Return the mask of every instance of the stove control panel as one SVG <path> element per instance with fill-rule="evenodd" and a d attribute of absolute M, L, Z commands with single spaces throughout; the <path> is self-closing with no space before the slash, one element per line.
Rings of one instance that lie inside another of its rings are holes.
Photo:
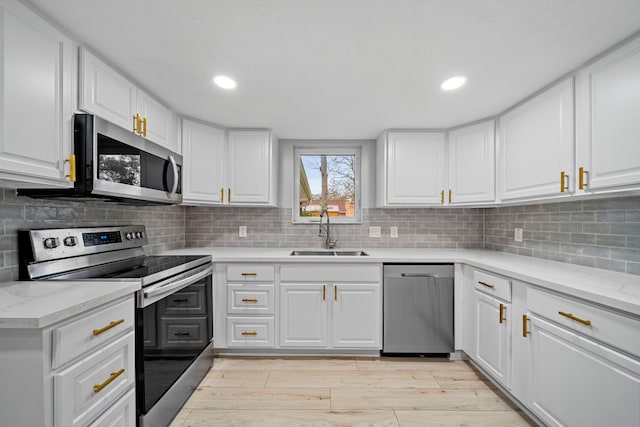
<path fill-rule="evenodd" d="M 138 226 L 99 227 L 85 228 L 49 229 L 22 231 L 29 239 L 34 261 L 44 261 L 123 249 L 141 247 L 147 244 L 145 226 Z"/>

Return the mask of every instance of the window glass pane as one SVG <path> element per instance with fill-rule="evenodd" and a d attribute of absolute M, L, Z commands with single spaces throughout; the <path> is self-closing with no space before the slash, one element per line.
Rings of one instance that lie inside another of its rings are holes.
<path fill-rule="evenodd" d="M 356 216 L 355 208 L 356 194 L 356 154 L 342 154 L 338 155 L 324 154 L 319 155 L 301 154 L 299 167 L 300 171 L 299 211 L 300 217 L 319 216 L 322 210 L 326 209 L 331 216 L 352 218 Z"/>

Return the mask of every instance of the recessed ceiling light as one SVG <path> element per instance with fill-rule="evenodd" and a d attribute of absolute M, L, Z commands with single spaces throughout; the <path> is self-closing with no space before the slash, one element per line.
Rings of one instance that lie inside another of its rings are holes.
<path fill-rule="evenodd" d="M 234 89 L 237 85 L 235 81 L 231 78 L 227 76 L 223 75 L 216 75 L 212 77 L 212 81 L 218 86 L 224 89 Z"/>
<path fill-rule="evenodd" d="M 467 82 L 467 77 L 463 75 L 458 75 L 445 79 L 440 85 L 440 89 L 444 91 L 449 91 L 457 89 L 463 86 Z"/>

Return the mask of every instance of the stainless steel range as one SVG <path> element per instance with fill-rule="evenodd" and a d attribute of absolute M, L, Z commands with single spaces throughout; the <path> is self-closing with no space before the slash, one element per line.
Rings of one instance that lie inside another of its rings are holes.
<path fill-rule="evenodd" d="M 21 280 L 78 280 L 78 286 L 91 286 L 91 280 L 135 281 L 142 286 L 136 295 L 136 385 L 138 426 L 167 426 L 210 368 L 213 362 L 212 269 L 212 256 L 146 256 L 143 247 L 147 242 L 145 226 L 119 226 L 110 227 L 25 230 L 19 232 L 19 263 Z"/>

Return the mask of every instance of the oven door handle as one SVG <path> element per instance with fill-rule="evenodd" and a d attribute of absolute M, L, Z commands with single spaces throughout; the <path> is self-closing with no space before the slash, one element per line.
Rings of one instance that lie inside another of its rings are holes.
<path fill-rule="evenodd" d="M 141 308 L 145 307 L 167 295 L 169 295 L 187 287 L 199 281 L 205 277 L 212 274 L 213 269 L 211 265 L 208 265 L 202 270 L 194 274 L 190 274 L 189 276 L 176 280 L 169 279 L 165 281 L 149 287 L 142 290 L 141 293 L 142 298 L 139 299 L 138 304 Z"/>

